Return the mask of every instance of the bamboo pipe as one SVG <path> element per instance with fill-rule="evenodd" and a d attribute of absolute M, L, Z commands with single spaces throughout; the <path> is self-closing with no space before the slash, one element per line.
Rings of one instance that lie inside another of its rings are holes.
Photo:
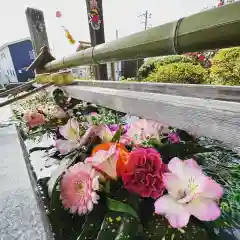
<path fill-rule="evenodd" d="M 55 71 L 61 69 L 84 65 L 99 64 L 130 59 L 150 57 L 177 54 L 187 52 L 191 52 L 236 46 L 240 46 L 240 1 L 232 4 L 228 4 L 224 6 L 195 14 L 182 19 L 159 26 L 113 41 L 95 46 L 64 57 L 60 59 L 51 61 L 45 65 L 45 71 Z"/>

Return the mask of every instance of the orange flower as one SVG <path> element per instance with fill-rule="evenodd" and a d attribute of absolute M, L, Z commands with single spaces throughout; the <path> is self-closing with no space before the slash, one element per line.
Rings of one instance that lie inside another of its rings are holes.
<path fill-rule="evenodd" d="M 121 176 L 121 173 L 125 171 L 125 165 L 126 165 L 128 161 L 129 153 L 127 149 L 125 148 L 123 144 L 119 143 L 117 143 L 107 142 L 109 143 L 100 144 L 95 147 L 94 148 L 92 151 L 91 156 L 94 156 L 96 153 L 97 152 L 101 150 L 108 151 L 114 143 L 115 144 L 116 144 L 116 150 L 119 151 L 117 159 L 116 167 L 117 175 L 120 176 Z"/>

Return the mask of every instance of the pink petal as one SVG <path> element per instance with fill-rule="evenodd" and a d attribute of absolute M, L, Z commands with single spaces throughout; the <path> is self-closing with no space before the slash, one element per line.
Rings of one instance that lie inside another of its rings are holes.
<path fill-rule="evenodd" d="M 92 165 L 98 170 L 105 173 L 106 174 L 111 178 L 114 179 L 116 179 L 117 175 L 116 168 L 116 164 L 117 162 L 115 157 L 113 157 L 115 156 L 111 157 L 107 160 L 102 162 L 103 163 L 95 164 L 93 163 Z"/>
<path fill-rule="evenodd" d="M 72 150 L 78 147 L 78 144 L 73 142 L 71 142 L 67 140 L 62 140 L 60 139 L 55 141 L 55 146 L 59 151 L 62 154 L 66 154 L 70 152 Z"/>
<path fill-rule="evenodd" d="M 61 135 L 65 138 L 69 140 L 76 141 L 79 139 L 79 125 L 77 121 L 78 120 L 73 119 L 69 119 L 66 125 L 59 127 L 59 131 Z M 73 131 L 75 132 L 74 136 L 73 136 L 68 132 Z"/>
<path fill-rule="evenodd" d="M 202 171 L 202 169 L 194 159 L 189 159 L 184 161 L 184 165 L 188 166 L 189 167 L 197 170 Z"/>
<path fill-rule="evenodd" d="M 223 194 L 223 189 L 220 184 L 219 184 L 215 181 L 212 179 L 208 177 L 206 177 L 205 184 L 203 191 L 201 194 L 202 197 L 208 198 L 215 199 L 217 200 L 221 198 Z"/>
<path fill-rule="evenodd" d="M 182 177 L 183 173 L 183 161 L 176 157 L 175 157 L 173 158 L 172 158 L 168 164 L 168 168 L 171 173 L 175 174 L 180 177 Z"/>
<path fill-rule="evenodd" d="M 116 167 L 119 151 L 116 151 L 116 146 L 114 143 L 108 151 L 100 150 L 98 152 L 97 151 L 93 157 L 90 157 L 85 160 L 86 163 L 90 163 L 93 167 L 109 176 L 111 178 L 115 179 L 117 176 Z"/>
<path fill-rule="evenodd" d="M 191 215 L 195 216 L 197 218 L 202 221 L 213 221 L 217 219 L 221 214 L 220 208 L 219 207 L 216 203 L 216 202 L 211 199 L 203 198 L 204 197 L 199 197 L 193 200 L 186 206 Z"/>
<path fill-rule="evenodd" d="M 163 176 L 163 182 L 165 186 L 168 191 L 169 195 L 170 195 L 175 199 L 179 199 L 181 196 L 181 192 L 183 192 L 183 188 L 182 187 L 181 182 L 178 177 L 174 174 L 170 173 L 164 173 Z"/>
<path fill-rule="evenodd" d="M 93 126 L 89 127 L 85 133 L 81 138 L 80 140 L 80 144 L 81 146 L 86 144 L 90 139 L 91 137 L 96 136 L 96 131 L 97 127 L 96 126 Z"/>
<path fill-rule="evenodd" d="M 107 125 L 99 125 L 98 128 L 96 135 L 100 137 L 98 138 L 101 138 L 103 142 L 107 142 L 111 141 L 113 137 L 112 133 L 108 127 Z"/>
<path fill-rule="evenodd" d="M 171 226 L 175 228 L 180 228 L 184 227 L 188 224 L 190 216 L 190 215 L 185 206 L 176 202 L 172 197 L 168 195 L 164 195 L 156 201 L 154 205 L 155 207 L 155 213 L 157 214 L 164 215 L 168 220 Z"/>
<path fill-rule="evenodd" d="M 202 168 L 198 165 L 196 161 L 192 159 L 184 160 L 184 161 L 179 159 L 179 158 L 176 157 L 172 159 L 171 160 L 168 165 L 168 167 L 169 171 L 175 174 L 182 180 L 190 177 L 191 176 L 199 176 L 203 175 L 203 173 Z"/>

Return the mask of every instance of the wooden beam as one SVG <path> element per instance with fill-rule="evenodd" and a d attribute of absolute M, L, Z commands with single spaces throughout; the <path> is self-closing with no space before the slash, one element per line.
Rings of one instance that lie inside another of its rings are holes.
<path fill-rule="evenodd" d="M 198 98 L 209 99 L 222 100 L 227 101 L 240 102 L 240 86 L 229 86 L 211 85 L 189 84 L 184 84 L 162 83 L 136 82 L 110 81 L 91 81 L 77 80 L 73 83 L 76 85 L 83 86 L 89 86 L 105 88 L 109 88 L 125 90 L 129 90 L 141 92 L 155 93 L 159 93 L 171 95 L 182 96 L 194 97 Z"/>
<path fill-rule="evenodd" d="M 90 102 L 119 111 L 132 114 L 137 116 L 159 121 L 165 124 L 184 130 L 197 136 L 204 136 L 223 141 L 228 146 L 232 148 L 239 148 L 240 144 L 240 103 L 188 97 L 169 95 L 157 93 L 148 93 L 117 89 L 86 86 L 67 86 L 63 88 L 74 98 Z"/>
<path fill-rule="evenodd" d="M 47 35 L 43 12 L 37 9 L 29 8 L 27 8 L 25 12 L 27 19 L 29 29 L 32 42 L 35 52 L 36 56 L 37 55 L 41 52 L 41 48 L 44 46 L 46 46 L 49 48 L 48 38 Z"/>

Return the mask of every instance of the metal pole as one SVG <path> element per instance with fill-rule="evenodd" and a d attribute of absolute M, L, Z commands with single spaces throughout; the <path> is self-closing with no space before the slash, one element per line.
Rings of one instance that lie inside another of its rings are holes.
<path fill-rule="evenodd" d="M 120 71 L 119 62 L 116 62 L 116 68 L 117 76 L 117 80 L 119 80 L 120 76 Z M 117 29 L 116 31 L 116 39 L 117 41 L 119 37 L 119 33 Z"/>

